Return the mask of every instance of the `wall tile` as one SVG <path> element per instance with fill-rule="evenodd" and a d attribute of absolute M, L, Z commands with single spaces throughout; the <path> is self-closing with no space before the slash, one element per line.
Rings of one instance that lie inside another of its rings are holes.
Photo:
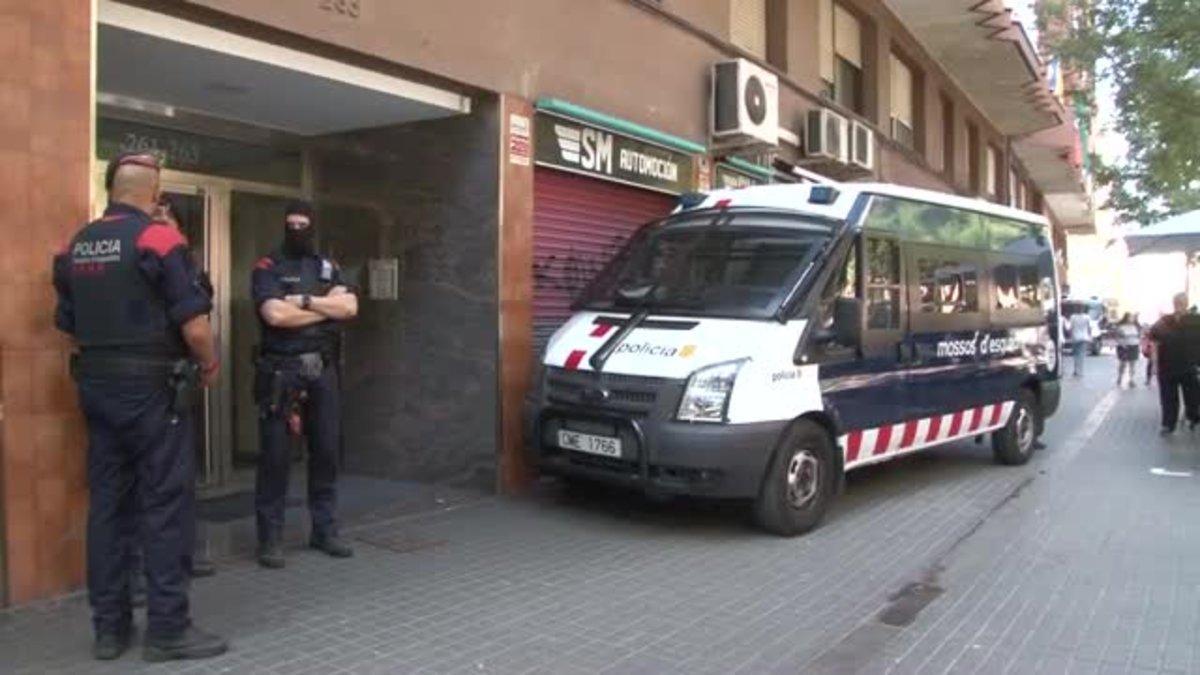
<path fill-rule="evenodd" d="M 0 70 L 0 79 L 23 84 L 28 83 L 32 57 L 32 20 L 22 12 L 0 6 L 0 63 L 5 64 Z"/>

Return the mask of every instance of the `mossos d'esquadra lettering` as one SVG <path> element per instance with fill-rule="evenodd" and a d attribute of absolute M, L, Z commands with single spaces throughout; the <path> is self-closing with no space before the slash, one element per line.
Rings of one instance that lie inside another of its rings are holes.
<path fill-rule="evenodd" d="M 1019 350 L 1021 345 L 1018 339 L 1009 335 L 993 336 L 976 332 L 971 338 L 955 340 L 943 340 L 938 342 L 936 348 L 936 356 L 941 358 L 972 357 L 1005 354 Z"/>

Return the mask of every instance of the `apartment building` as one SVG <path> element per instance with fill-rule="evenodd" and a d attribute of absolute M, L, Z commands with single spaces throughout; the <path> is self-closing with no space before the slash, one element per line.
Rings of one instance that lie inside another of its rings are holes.
<path fill-rule="evenodd" d="M 257 451 L 249 380 L 257 327 L 248 294 L 249 267 L 278 239 L 283 204 L 300 195 L 316 201 L 322 248 L 358 278 L 364 301 L 343 355 L 346 472 L 383 479 L 434 480 L 466 476 L 518 491 L 531 474 L 522 461 L 521 410 L 537 348 L 566 315 L 570 298 L 640 224 L 665 214 L 683 191 L 775 181 L 881 180 L 971 195 L 1047 214 L 1057 238 L 1091 227 L 1090 202 L 1079 173 L 1078 136 L 1069 111 L 1049 93 L 1037 55 L 1001 0 L 565 0 L 397 2 L 382 0 L 47 0 L 0 7 L 0 177 L 5 181 L 3 311 L 0 590 L 9 604 L 61 593 L 82 584 L 86 508 L 85 433 L 67 371 L 68 343 L 52 329 L 49 260 L 55 248 L 104 204 L 99 179 L 109 158 L 124 150 L 156 150 L 166 161 L 163 183 L 184 212 L 184 229 L 217 286 L 215 318 L 227 377 L 204 400 L 198 451 L 201 493 L 222 494 L 243 484 Z M 753 97 L 755 133 L 714 136 L 714 65 L 729 62 L 768 86 L 734 94 Z"/>

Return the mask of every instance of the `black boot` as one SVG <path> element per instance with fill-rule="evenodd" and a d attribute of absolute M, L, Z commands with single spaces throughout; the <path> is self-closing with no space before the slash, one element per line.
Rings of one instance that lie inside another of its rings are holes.
<path fill-rule="evenodd" d="M 285 565 L 285 560 L 281 544 L 277 541 L 268 541 L 260 544 L 258 549 L 257 558 L 258 562 L 262 567 L 270 569 L 282 569 Z"/>
<path fill-rule="evenodd" d="M 101 660 L 114 660 L 118 658 L 129 648 L 131 640 L 130 630 L 122 632 L 108 632 L 97 635 L 94 642 L 92 651 L 94 659 Z"/>
<path fill-rule="evenodd" d="M 348 558 L 353 556 L 353 549 L 339 537 L 335 535 L 326 535 L 324 536 L 313 536 L 310 542 L 310 546 L 315 549 L 323 552 L 332 557 L 339 558 Z"/>
<path fill-rule="evenodd" d="M 177 660 L 210 658 L 225 653 L 228 649 L 228 643 L 218 636 L 203 631 L 190 625 L 178 635 L 167 637 L 155 637 L 147 634 L 143 648 L 143 660 L 150 662 L 159 662 Z"/>

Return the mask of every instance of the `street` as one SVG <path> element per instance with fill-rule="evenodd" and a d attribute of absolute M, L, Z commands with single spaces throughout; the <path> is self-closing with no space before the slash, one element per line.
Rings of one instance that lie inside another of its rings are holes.
<path fill-rule="evenodd" d="M 1200 441 L 1185 431 L 1160 439 L 1156 389 L 1114 390 L 1115 358 L 1089 357 L 1084 380 L 1065 380 L 1063 408 L 1047 425 L 1045 448 L 1024 468 L 993 465 L 990 445 L 967 442 L 856 472 L 821 528 L 805 537 L 782 539 L 759 533 L 735 505 L 685 501 L 657 503 L 603 490 L 576 496 L 549 482 L 529 499 L 481 499 L 449 509 L 351 528 L 357 556 L 345 562 L 293 548 L 284 571 L 262 570 L 247 557 L 218 560 L 219 575 L 195 582 L 192 595 L 196 623 L 231 638 L 231 653 L 210 661 L 156 667 L 173 672 L 368 673 L 686 673 L 1200 672 Z M 80 594 L 55 603 L 0 611 L 0 660 L 6 672 L 127 672 L 145 667 L 136 648 L 112 664 L 91 661 L 87 601 Z"/>

